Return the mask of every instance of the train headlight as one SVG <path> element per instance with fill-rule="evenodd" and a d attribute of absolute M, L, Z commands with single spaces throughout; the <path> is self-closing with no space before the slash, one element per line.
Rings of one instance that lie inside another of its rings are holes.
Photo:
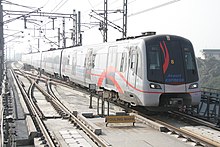
<path fill-rule="evenodd" d="M 190 85 L 189 88 L 189 89 L 193 89 L 198 88 L 198 83 L 194 83 Z"/>
<path fill-rule="evenodd" d="M 149 84 L 151 89 L 161 89 L 161 86 L 158 84 L 151 83 Z"/>

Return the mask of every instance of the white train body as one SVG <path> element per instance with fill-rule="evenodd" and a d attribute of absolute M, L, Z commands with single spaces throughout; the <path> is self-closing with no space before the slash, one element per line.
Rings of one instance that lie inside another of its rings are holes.
<path fill-rule="evenodd" d="M 141 106 L 152 107 L 164 106 L 167 107 L 179 105 L 183 106 L 184 105 L 190 106 L 199 104 L 201 98 L 198 73 L 195 56 L 191 42 L 185 38 L 169 35 L 156 35 L 152 36 L 142 37 L 139 38 L 95 45 L 87 46 L 82 46 L 64 49 L 42 52 L 41 61 L 35 58 L 31 58 L 33 60 L 38 60 L 31 62 L 24 62 L 32 65 L 37 68 L 39 67 L 35 65 L 41 65 L 40 69 L 48 73 L 57 75 L 68 78 L 72 81 L 87 87 L 90 84 L 96 84 L 96 86 L 115 93 L 119 96 L 119 99 L 129 103 Z M 24 56 L 23 60 L 30 60 L 32 54 L 28 54 Z M 37 64 L 36 62 L 42 62 Z"/>

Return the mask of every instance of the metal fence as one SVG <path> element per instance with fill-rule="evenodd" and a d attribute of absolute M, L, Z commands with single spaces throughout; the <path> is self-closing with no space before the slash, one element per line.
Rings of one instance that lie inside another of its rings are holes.
<path fill-rule="evenodd" d="M 207 120 L 217 124 L 218 125 L 220 125 L 219 122 L 220 124 L 220 90 L 218 89 L 206 88 L 204 87 L 200 90 L 202 90 L 201 101 L 199 106 L 197 110 L 197 114 L 204 119 L 208 119 Z"/>

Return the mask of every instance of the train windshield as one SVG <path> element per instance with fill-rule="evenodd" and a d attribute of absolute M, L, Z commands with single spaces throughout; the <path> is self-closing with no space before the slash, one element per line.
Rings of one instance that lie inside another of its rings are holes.
<path fill-rule="evenodd" d="M 192 45 L 189 42 L 181 40 L 165 41 L 157 41 L 159 40 L 155 41 L 146 42 L 147 48 L 147 56 L 148 80 L 154 82 L 169 84 L 173 85 L 193 82 L 198 81 L 198 75 L 196 65 L 195 58 Z"/>

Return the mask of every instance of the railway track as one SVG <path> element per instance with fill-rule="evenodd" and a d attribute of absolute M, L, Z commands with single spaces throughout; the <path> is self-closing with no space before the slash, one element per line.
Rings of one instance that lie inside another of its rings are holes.
<path fill-rule="evenodd" d="M 98 146 L 108 146 L 110 145 L 98 137 L 98 135 L 94 133 L 94 131 L 85 126 L 86 125 L 74 115 L 73 114 L 64 104 L 62 104 L 58 97 L 54 94 L 53 90 L 51 89 L 52 85 L 61 84 L 64 86 L 68 86 L 70 85 L 65 82 L 61 81 L 56 79 L 56 80 L 42 76 L 41 78 L 34 75 L 30 73 L 26 73 L 26 75 L 25 76 L 23 71 L 23 73 L 19 72 L 16 71 L 16 74 L 26 77 L 30 82 L 29 88 L 25 87 L 21 81 L 20 84 L 22 84 L 18 87 L 23 88 L 24 94 L 28 94 L 26 98 L 33 99 L 32 96 L 33 89 L 31 88 L 36 87 L 47 99 L 47 100 L 51 102 L 53 106 L 61 116 L 63 118 L 69 118 L 75 125 L 79 126 L 79 128 L 83 129 L 86 133 L 97 145 Z M 149 119 L 164 126 L 165 130 L 164 128 L 162 131 L 167 133 L 168 134 L 174 134 L 180 138 L 188 142 L 192 142 L 194 145 L 201 146 L 220 146 L 220 144 L 218 143 L 203 137 L 199 135 L 195 135 L 193 132 L 187 131 L 173 125 L 168 122 L 163 121 L 148 115 L 146 115 L 146 111 L 145 111 L 138 109 L 133 109 L 133 107 L 129 108 L 123 105 L 120 105 L 114 101 L 110 102 L 121 107 L 130 113 L 134 113 L 135 116 L 137 120 L 141 117 Z M 184 122 L 183 118 L 187 118 L 188 120 L 193 119 L 195 125 L 203 125 L 208 126 L 219 131 L 214 125 L 201 120 L 202 119 L 196 119 L 196 122 L 194 117 L 189 118 L 184 113 L 184 115 L 178 112 L 175 112 L 175 115 L 179 115 L 179 116 Z M 44 137 L 43 137 L 46 142 L 46 143 L 50 143 L 56 146 L 58 146 L 57 141 L 54 140 L 53 135 L 50 135 L 50 133 L 45 133 L 49 130 L 47 128 L 43 129 L 43 126 L 45 127 L 45 125 L 42 125 L 42 127 L 38 127 L 42 130 L 46 130 L 44 134 L 42 133 Z M 36 106 L 33 101 L 28 103 L 34 107 L 29 109 L 35 109 L 33 113 L 33 116 L 38 115 L 39 120 L 35 121 L 41 124 L 40 119 L 41 121 L 46 118 L 45 117 L 40 110 Z M 47 87 L 42 88 L 38 82 L 43 82 Z M 172 112 L 173 114 L 174 116 L 174 112 Z M 40 131 L 43 132 L 45 131 Z"/>
<path fill-rule="evenodd" d="M 93 130 L 89 128 L 68 109 L 65 105 L 61 103 L 57 97 L 54 94 L 51 89 L 51 84 L 55 84 L 55 82 L 51 82 L 48 78 L 43 78 L 37 77 L 33 75 L 27 75 L 23 72 L 17 70 L 16 72 L 12 72 L 16 80 L 28 106 L 29 106 L 29 110 L 31 111 L 33 117 L 32 117 L 35 121 L 36 125 L 40 128 L 38 130 L 42 133 L 42 137 L 44 140 L 43 142 L 47 145 L 52 147 L 59 146 L 58 140 L 55 140 L 48 129 L 44 123 L 44 121 L 45 117 L 43 113 L 39 108 L 34 101 L 33 92 L 33 88 L 36 87 L 45 97 L 52 105 L 62 118 L 66 119 L 67 118 L 76 126 L 84 131 L 91 139 L 97 146 L 101 146 L 103 147 L 108 146 L 104 141 L 100 139 L 98 135 L 93 132 Z M 26 78 L 31 82 L 29 89 L 28 87 L 28 93 L 24 88 L 25 86 L 19 80 L 16 75 L 17 74 L 21 75 Z M 46 87 L 47 91 L 37 83 L 40 81 L 41 82 L 45 82 Z"/>
<path fill-rule="evenodd" d="M 169 134 L 174 134 L 181 138 L 185 139 L 188 142 L 192 142 L 194 145 L 199 146 L 220 146 L 220 143 L 214 141 L 203 137 L 201 136 L 182 129 L 173 125 L 168 122 L 160 120 L 151 116 L 145 114 L 145 112 L 140 112 L 143 110 L 140 110 L 129 108 L 123 105 L 119 105 L 119 104 L 112 101 L 110 102 L 113 103 L 116 105 L 121 107 L 128 112 L 134 113 L 144 117 L 160 124 L 164 125 L 167 128 L 162 130 Z M 193 122 L 193 125 L 197 125 L 195 126 L 201 125 L 209 127 L 215 130 L 219 131 L 220 129 L 213 124 L 198 118 L 179 112 L 175 111 L 176 112 L 168 112 L 179 116 L 179 119 L 183 119 L 182 120 L 184 123 L 187 119 L 188 122 Z"/>
<path fill-rule="evenodd" d="M 173 125 L 168 122 L 160 120 L 157 119 L 159 118 L 155 118 L 145 114 L 145 112 L 140 112 L 143 110 L 129 109 L 122 105 L 118 105 L 118 103 L 114 103 L 113 100 L 111 103 L 113 103 L 116 105 L 117 105 L 124 108 L 127 112 L 131 112 L 139 115 L 158 123 L 163 125 L 167 128 L 163 130 L 163 131 L 169 134 L 174 134 L 178 136 L 179 137 L 184 138 L 187 142 L 191 142 L 195 144 L 197 146 L 220 146 L 220 144 L 212 141 L 212 140 L 207 139 L 199 135 L 194 135 L 196 134 L 189 132 L 191 131 L 187 131 Z M 193 121 L 194 123 L 194 125 L 202 125 L 207 126 L 216 130 L 220 130 L 212 124 L 204 121 L 200 119 L 196 119 L 196 118 L 179 112 L 175 112 L 176 116 L 178 114 L 181 119 L 182 117 L 182 121 L 184 121 L 187 119 L 187 121 Z M 56 80 L 56 82 L 60 82 L 59 80 Z M 66 84 L 62 82 L 61 82 L 62 84 Z M 173 114 L 175 113 L 173 112 L 172 112 Z M 184 117 L 184 120 L 183 119 Z"/>
<path fill-rule="evenodd" d="M 198 118 L 185 114 L 181 112 L 175 111 L 171 111 L 164 113 L 159 113 L 159 115 L 146 115 L 145 112 L 135 109 L 129 109 L 131 110 L 126 110 L 137 114 L 151 120 L 164 126 L 167 129 L 163 129 L 162 131 L 168 133 L 168 134 L 177 135 L 178 138 L 184 138 L 186 142 L 191 142 L 195 144 L 193 145 L 200 146 L 214 146 L 212 147 L 220 146 L 220 142 L 217 142 L 211 139 L 209 139 L 200 134 L 198 134 L 189 130 L 184 129 L 185 126 L 190 126 L 194 127 L 199 126 L 205 126 L 217 131 L 220 131 L 220 130 L 218 127 L 213 124 Z M 175 121 L 171 121 L 172 118 Z M 184 124 L 182 125 L 182 127 L 180 123 Z M 166 117 L 165 119 L 163 118 Z"/>
<path fill-rule="evenodd" d="M 26 105 L 27 105 L 32 116 L 32 119 L 35 121 L 35 125 L 38 126 L 38 130 L 41 134 L 42 139 L 44 139 L 43 142 L 44 143 L 49 146 L 53 147 L 60 146 L 58 145 L 57 145 L 49 133 L 46 126 L 45 125 L 43 121 L 44 116 L 43 115 L 41 111 L 37 108 L 35 103 L 34 103 L 33 99 L 30 94 L 30 92 L 34 86 L 35 83 L 36 82 L 31 79 L 29 79 L 31 84 L 30 83 L 29 92 L 26 92 L 24 88 L 22 87 L 24 87 L 23 83 L 21 83 L 17 77 L 15 72 L 13 71 L 12 70 L 12 75 L 13 75 L 19 87 L 24 99 L 25 99 Z M 28 78 L 27 76 L 23 75 L 24 77 Z"/>

